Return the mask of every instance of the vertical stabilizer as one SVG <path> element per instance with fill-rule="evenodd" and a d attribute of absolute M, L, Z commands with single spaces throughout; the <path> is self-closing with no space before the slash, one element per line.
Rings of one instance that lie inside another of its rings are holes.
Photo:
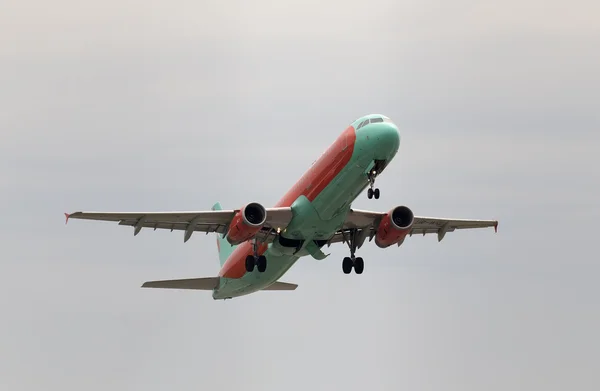
<path fill-rule="evenodd" d="M 216 236 L 217 245 L 219 256 L 220 265 L 222 266 L 233 251 L 235 247 L 228 242 L 224 237 L 224 235 L 217 233 Z M 218 202 L 213 205 L 212 210 L 222 210 L 222 208 L 219 202 Z"/>

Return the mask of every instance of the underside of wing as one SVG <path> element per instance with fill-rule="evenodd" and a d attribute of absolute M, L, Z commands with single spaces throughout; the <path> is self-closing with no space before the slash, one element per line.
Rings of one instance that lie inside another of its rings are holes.
<path fill-rule="evenodd" d="M 417 234 L 432 234 L 434 233 L 438 235 L 438 241 L 442 240 L 447 232 L 452 232 L 458 229 L 495 228 L 493 229 L 497 232 L 498 221 L 494 220 L 455 219 L 445 218 L 423 217 L 415 216 L 414 222 L 411 230 L 410 235 Z"/>
<path fill-rule="evenodd" d="M 65 215 L 67 220 L 72 219 L 77 219 L 116 222 L 120 225 L 130 226 L 134 227 L 134 235 L 138 234 L 142 228 L 161 229 L 185 231 L 184 241 L 188 240 L 194 232 L 214 232 L 224 234 L 228 232 L 232 222 L 236 217 L 240 221 L 247 222 L 257 231 L 255 236 L 259 241 L 269 242 L 275 235 L 278 229 L 284 229 L 292 218 L 292 212 L 290 207 L 270 208 L 264 208 L 258 204 L 249 204 L 254 208 L 250 213 L 246 207 L 240 209 L 228 210 L 193 211 L 171 212 L 77 212 Z"/>
<path fill-rule="evenodd" d="M 443 239 L 448 232 L 452 232 L 458 229 L 471 229 L 492 227 L 497 231 L 498 224 L 498 220 L 454 219 L 416 216 L 412 215 L 412 211 L 405 207 L 397 207 L 388 212 L 379 212 L 360 210 L 351 210 L 348 215 L 341 229 L 336 232 L 327 243 L 328 245 L 341 242 L 348 243 L 355 242 L 356 248 L 360 248 L 367 238 L 371 241 L 378 233 L 380 227 L 385 225 L 383 219 L 394 219 L 393 214 L 399 210 L 408 211 L 412 221 L 403 228 L 408 236 L 416 234 L 437 234 L 439 242 Z M 399 240 L 398 245 L 403 243 Z M 385 228 L 389 229 L 390 225 Z"/>

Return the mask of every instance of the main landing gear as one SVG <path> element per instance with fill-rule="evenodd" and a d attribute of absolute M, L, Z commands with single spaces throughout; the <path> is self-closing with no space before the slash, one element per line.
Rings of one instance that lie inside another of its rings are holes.
<path fill-rule="evenodd" d="M 369 185 L 368 194 L 367 194 L 369 199 L 376 198 L 374 199 L 379 199 L 380 195 L 380 191 L 378 188 L 374 188 L 375 179 L 377 175 L 377 171 L 374 169 L 368 173 Z"/>
<path fill-rule="evenodd" d="M 364 270 L 364 262 L 362 257 L 355 257 L 355 253 L 357 246 L 357 231 L 353 230 L 351 234 L 349 239 L 346 239 L 347 245 L 348 243 L 350 249 L 351 255 L 350 257 L 345 257 L 342 262 L 342 269 L 345 274 L 350 274 L 353 268 L 354 268 L 356 274 L 362 274 Z"/>
<path fill-rule="evenodd" d="M 352 270 L 353 267 L 356 273 L 357 274 L 362 274 L 362 273 L 364 269 L 364 263 L 363 258 L 359 257 L 345 257 L 343 260 L 342 265 L 342 269 L 345 275 L 346 274 L 350 274 Z"/>
<path fill-rule="evenodd" d="M 260 273 L 265 272 L 267 267 L 267 258 L 263 255 L 259 256 L 257 252 L 258 250 L 258 243 L 254 239 L 253 248 L 254 255 L 247 255 L 245 262 L 245 268 L 247 272 L 252 272 L 255 266 Z"/>
<path fill-rule="evenodd" d="M 264 255 L 256 256 L 252 255 L 248 255 L 246 258 L 245 263 L 245 267 L 247 272 L 251 272 L 253 271 L 255 266 L 260 273 L 266 271 L 267 263 L 266 257 Z"/>

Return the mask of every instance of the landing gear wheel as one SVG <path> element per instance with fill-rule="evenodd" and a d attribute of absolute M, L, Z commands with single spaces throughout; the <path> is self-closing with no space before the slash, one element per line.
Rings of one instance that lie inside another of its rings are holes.
<path fill-rule="evenodd" d="M 255 269 L 254 268 L 256 262 L 254 256 L 250 255 L 249 254 L 246 258 L 245 263 L 245 267 L 247 272 L 251 272 Z"/>
<path fill-rule="evenodd" d="M 345 275 L 346 274 L 350 274 L 352 270 L 353 266 L 353 262 L 351 258 L 347 257 L 346 256 L 343 260 L 342 265 L 342 269 Z"/>
<path fill-rule="evenodd" d="M 263 255 L 262 255 L 258 257 L 256 262 L 257 268 L 257 270 L 261 273 L 265 272 L 267 267 L 267 260 L 265 256 Z"/>
<path fill-rule="evenodd" d="M 355 229 L 350 231 L 350 235 L 346 236 L 344 232 L 342 232 L 343 238 L 348 245 L 350 249 L 350 257 L 346 257 L 343 259 L 342 266 L 343 272 L 349 275 L 354 267 L 356 274 L 362 274 L 364 270 L 364 263 L 363 258 L 355 256 L 355 253 L 360 243 L 364 242 L 365 238 L 364 235 L 362 238 L 358 237 L 358 231 L 359 230 Z M 368 189 L 371 191 L 373 189 Z M 371 195 L 371 192 L 368 193 Z"/>
<path fill-rule="evenodd" d="M 361 257 L 357 257 L 354 261 L 354 269 L 356 274 L 362 274 L 364 269 L 364 262 L 362 258 Z"/>
<path fill-rule="evenodd" d="M 375 180 L 377 176 L 377 172 L 374 168 L 374 170 L 370 171 L 367 175 L 369 181 L 368 198 L 371 199 L 373 198 L 378 199 L 380 194 L 379 189 L 374 188 Z"/>

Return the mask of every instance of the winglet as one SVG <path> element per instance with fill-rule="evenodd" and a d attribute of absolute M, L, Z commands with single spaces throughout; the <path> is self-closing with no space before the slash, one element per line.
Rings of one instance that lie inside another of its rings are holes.
<path fill-rule="evenodd" d="M 70 214 L 66 213 L 64 213 L 65 217 L 65 225 L 67 224 L 70 216 Z"/>
<path fill-rule="evenodd" d="M 496 221 L 494 226 L 495 232 L 496 233 L 497 233 L 498 227 L 498 222 Z"/>

